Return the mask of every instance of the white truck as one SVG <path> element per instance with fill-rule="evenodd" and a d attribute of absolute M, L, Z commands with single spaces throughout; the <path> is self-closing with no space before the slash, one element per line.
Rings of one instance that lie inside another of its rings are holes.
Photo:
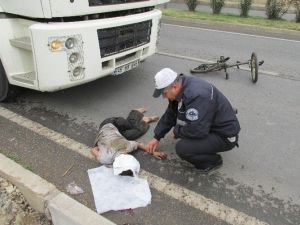
<path fill-rule="evenodd" d="M 160 27 L 161 11 L 155 8 L 156 5 L 163 4 L 170 0 L 0 0 L 0 101 L 6 100 L 16 86 L 42 91 L 51 92 L 79 85 L 111 74 L 117 75 L 136 67 L 144 59 L 155 53 Z"/>

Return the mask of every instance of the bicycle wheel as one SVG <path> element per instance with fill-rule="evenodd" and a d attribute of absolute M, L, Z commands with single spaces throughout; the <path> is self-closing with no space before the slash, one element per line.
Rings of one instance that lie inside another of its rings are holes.
<path fill-rule="evenodd" d="M 197 67 L 194 68 L 189 71 L 192 73 L 205 73 L 214 71 L 219 70 L 220 70 L 220 66 L 219 63 L 213 63 L 209 64 L 202 64 Z"/>
<path fill-rule="evenodd" d="M 255 52 L 253 52 L 251 56 L 250 64 L 251 72 L 251 78 L 253 83 L 256 83 L 258 79 L 258 67 L 257 56 Z"/>

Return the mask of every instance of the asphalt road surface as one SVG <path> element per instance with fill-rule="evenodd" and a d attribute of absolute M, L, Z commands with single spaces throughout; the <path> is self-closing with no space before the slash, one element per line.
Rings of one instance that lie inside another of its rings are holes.
<path fill-rule="evenodd" d="M 284 77 L 300 79 L 300 66 L 298 62 L 300 55 L 300 42 L 295 40 L 275 38 L 257 35 L 249 35 L 236 32 L 227 32 L 191 27 L 186 27 L 167 24 L 163 24 L 161 34 L 159 49 L 159 51 L 169 53 L 215 61 L 222 55 L 231 57 L 232 62 L 238 61 L 247 61 L 250 57 L 252 52 L 256 52 L 259 60 L 264 59 L 265 61 L 262 69 L 277 73 Z M 285 38 L 289 38 L 288 34 L 286 34 Z"/>
<path fill-rule="evenodd" d="M 138 68 L 117 77 L 110 76 L 85 85 L 54 93 L 42 93 L 26 90 L 16 102 L 0 105 L 66 135 L 81 143 L 91 146 L 97 127 L 102 120 L 111 116 L 126 116 L 130 109 L 142 106 L 148 108 L 147 115 L 162 114 L 167 104 L 166 100 L 151 98 L 154 86 L 153 77 L 158 70 L 164 67 L 170 67 L 177 71 L 189 74 L 189 68 L 199 65 L 198 61 L 188 60 L 187 57 L 209 60 L 216 60 L 220 55 L 229 56 L 235 60 L 249 59 L 251 52 L 255 51 L 266 62 L 261 69 L 273 72 L 268 74 L 260 74 L 257 84 L 252 84 L 249 71 L 229 69 L 230 79 L 226 80 L 223 71 L 200 76 L 219 88 L 239 111 L 238 116 L 242 129 L 240 135 L 240 147 L 223 154 L 224 165 L 221 169 L 209 176 L 201 175 L 176 157 L 174 149 L 175 140 L 169 135 L 161 141 L 160 149 L 168 153 L 169 159 L 165 161 L 157 161 L 142 153 L 135 154 L 144 170 L 163 178 L 168 181 L 220 203 L 270 224 L 300 224 L 300 195 L 299 191 L 300 181 L 299 147 L 300 107 L 300 77 L 299 70 L 300 42 L 189 28 L 163 24 L 158 51 L 167 54 L 157 54 L 144 62 Z M 135 216 L 131 218 L 132 224 L 200 224 L 223 224 L 222 220 L 207 215 L 192 207 L 188 207 L 156 190 L 152 190 L 153 202 L 149 207 L 138 209 Z M 124 223 L 124 214 L 114 212 L 104 215 L 120 224 Z M 58 158 L 54 168 L 65 167 L 64 162 L 69 162 L 68 157 L 77 157 L 67 153 Z M 98 164 L 80 159 L 84 174 L 87 168 L 93 168 Z M 51 149 L 47 151 L 37 151 L 33 154 L 29 152 L 25 157 L 44 157 L 39 154 L 48 154 Z M 154 125 L 152 125 L 149 132 L 140 139 L 146 142 L 152 138 Z M 61 182 L 60 178 L 51 177 L 48 170 L 47 175 L 55 183 Z M 35 171 L 43 171 L 37 167 L 47 166 L 45 161 L 45 165 L 36 163 Z M 47 142 L 42 145 L 49 148 Z"/>

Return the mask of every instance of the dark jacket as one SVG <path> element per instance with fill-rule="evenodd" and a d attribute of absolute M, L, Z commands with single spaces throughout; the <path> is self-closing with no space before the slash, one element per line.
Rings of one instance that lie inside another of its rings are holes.
<path fill-rule="evenodd" d="M 116 127 L 117 127 L 118 131 L 128 140 L 134 140 L 140 137 L 146 133 L 149 128 L 149 124 L 148 124 L 142 120 L 143 116 L 143 114 L 135 110 L 132 110 L 126 119 L 122 117 L 112 117 L 104 120 L 100 125 L 99 130 L 106 124 L 111 123 Z"/>
<path fill-rule="evenodd" d="M 176 100 L 170 101 L 167 109 L 158 123 L 154 131 L 155 137 L 158 140 L 164 137 L 167 132 L 169 132 L 172 127 L 174 127 L 174 133 L 177 138 L 190 138 L 194 139 L 203 138 L 211 132 L 213 132 L 223 137 L 232 137 L 237 135 L 240 130 L 240 125 L 233 109 L 230 103 L 224 95 L 215 87 L 206 81 L 194 76 L 179 75 L 182 79 L 182 87 L 181 92 L 177 95 Z M 177 118 L 186 124 L 182 125 L 177 123 Z"/>

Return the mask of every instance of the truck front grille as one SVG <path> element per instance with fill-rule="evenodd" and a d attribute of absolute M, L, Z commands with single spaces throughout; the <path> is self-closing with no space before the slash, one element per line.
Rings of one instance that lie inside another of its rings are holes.
<path fill-rule="evenodd" d="M 130 3 L 135 2 L 146 1 L 144 0 L 89 0 L 89 6 L 95 6 L 108 5 L 119 4 Z"/>
<path fill-rule="evenodd" d="M 100 52 L 102 58 L 108 56 L 134 48 L 145 44 L 150 42 L 152 22 L 151 20 L 143 22 L 122 26 L 104 29 L 97 30 L 99 42 Z"/>

